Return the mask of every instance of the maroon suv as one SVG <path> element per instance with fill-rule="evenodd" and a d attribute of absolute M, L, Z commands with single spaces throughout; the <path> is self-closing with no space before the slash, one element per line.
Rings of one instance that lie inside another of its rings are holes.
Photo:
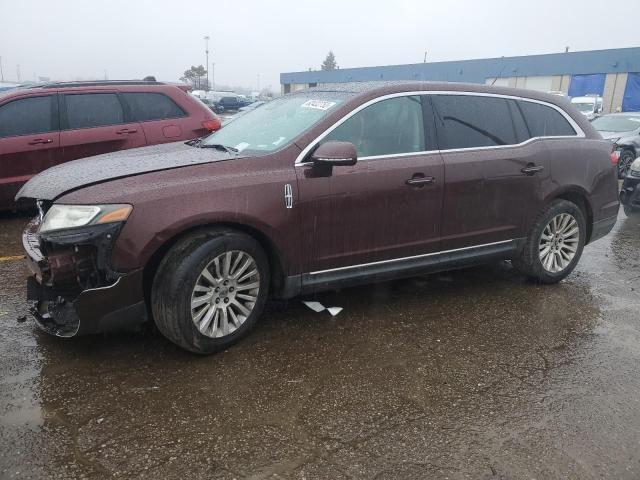
<path fill-rule="evenodd" d="M 31 180 L 17 196 L 37 199 L 41 213 L 26 229 L 23 240 L 33 275 L 28 280 L 28 297 L 35 301 L 33 313 L 41 327 L 58 336 L 71 336 L 133 325 L 151 318 L 167 338 L 190 351 L 208 354 L 243 337 L 255 324 L 269 296 L 287 298 L 333 288 L 506 259 L 537 282 L 556 283 L 568 275 L 579 261 L 584 245 L 606 235 L 615 224 L 618 208 L 616 168 L 611 161 L 611 143 L 603 140 L 586 119 L 561 97 L 521 90 L 475 85 L 436 83 L 358 83 L 327 89 L 318 88 L 286 95 L 244 115 L 204 140 L 150 147 L 73 162 L 48 170 Z"/>
<path fill-rule="evenodd" d="M 11 90 L 0 94 L 0 209 L 14 208 L 13 199 L 21 186 L 34 175 L 54 165 L 84 157 L 143 146 L 189 139 L 202 136 L 220 128 L 220 121 L 212 112 L 187 93 L 186 87 L 152 82 L 112 82 L 55 83 Z"/>

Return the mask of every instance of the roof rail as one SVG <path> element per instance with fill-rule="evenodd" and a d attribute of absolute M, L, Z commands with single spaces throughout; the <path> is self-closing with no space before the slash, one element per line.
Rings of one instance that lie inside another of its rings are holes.
<path fill-rule="evenodd" d="M 25 85 L 24 88 L 45 88 L 68 87 L 104 86 L 119 85 L 167 85 L 163 82 L 135 80 L 103 80 L 101 81 L 84 81 L 62 82 L 53 82 Z"/>

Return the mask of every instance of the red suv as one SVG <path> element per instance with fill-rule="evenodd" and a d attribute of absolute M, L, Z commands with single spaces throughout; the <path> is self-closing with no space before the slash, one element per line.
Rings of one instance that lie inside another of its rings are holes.
<path fill-rule="evenodd" d="M 187 93 L 186 87 L 153 82 L 129 81 L 55 83 L 11 90 L 0 94 L 0 209 L 15 208 L 14 197 L 22 185 L 34 175 L 56 164 L 94 155 L 143 146 L 190 139 L 204 135 L 220 128 L 220 121 L 212 112 Z"/>
<path fill-rule="evenodd" d="M 578 263 L 584 246 L 608 234 L 618 215 L 618 182 L 611 142 L 603 140 L 587 119 L 561 97 L 531 91 L 476 85 L 436 83 L 358 84 L 297 92 L 272 101 L 238 118 L 205 139 L 122 152 L 48 169 L 25 185 L 18 196 L 39 200 L 40 214 L 26 229 L 23 241 L 32 275 L 28 281 L 28 298 L 35 301 L 33 314 L 44 329 L 58 336 L 75 336 L 134 324 L 151 317 L 165 336 L 186 349 L 205 354 L 230 345 L 252 329 L 269 295 L 284 298 L 335 288 L 507 259 L 521 272 L 541 283 L 555 283 L 566 277 Z"/>

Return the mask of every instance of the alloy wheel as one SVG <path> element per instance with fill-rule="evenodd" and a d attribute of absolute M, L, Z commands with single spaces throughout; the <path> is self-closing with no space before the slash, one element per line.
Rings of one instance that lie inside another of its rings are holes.
<path fill-rule="evenodd" d="M 580 230 L 578 222 L 571 214 L 566 213 L 562 213 L 552 218 L 552 219 L 543 230 L 539 242 L 539 257 L 544 269 L 552 273 L 557 273 L 561 272 L 569 266 L 577 253 L 580 239 Z"/>
<path fill-rule="evenodd" d="M 635 159 L 635 155 L 630 151 L 625 150 L 621 156 L 618 162 L 618 168 L 619 178 L 625 178 L 629 171 L 631 165 Z"/>
<path fill-rule="evenodd" d="M 237 250 L 223 252 L 212 260 L 203 270 L 200 274 L 193 289 L 191 297 L 191 313 L 194 324 L 203 335 L 212 338 L 220 338 L 235 332 L 246 320 L 252 312 L 258 297 L 260 286 L 260 277 L 256 262 L 252 256 L 245 252 Z"/>

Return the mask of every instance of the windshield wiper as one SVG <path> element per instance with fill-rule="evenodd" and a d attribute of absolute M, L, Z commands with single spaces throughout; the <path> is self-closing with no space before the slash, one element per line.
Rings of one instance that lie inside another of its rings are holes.
<path fill-rule="evenodd" d="M 199 148 L 212 148 L 224 151 L 228 153 L 231 153 L 236 154 L 240 151 L 238 149 L 233 147 L 227 146 L 220 144 L 204 144 L 200 142 L 199 145 L 198 143 Z"/>
<path fill-rule="evenodd" d="M 185 143 L 186 145 L 194 147 L 199 147 L 203 140 L 203 138 L 201 137 L 199 138 L 193 139 L 186 142 Z"/>

